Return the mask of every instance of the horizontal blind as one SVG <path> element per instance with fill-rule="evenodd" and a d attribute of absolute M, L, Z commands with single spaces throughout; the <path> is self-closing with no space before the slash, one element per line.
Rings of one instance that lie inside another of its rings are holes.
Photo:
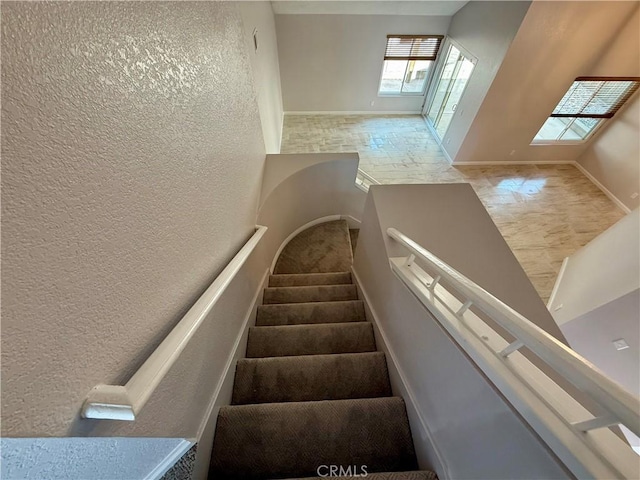
<path fill-rule="evenodd" d="M 435 60 L 443 39 L 443 35 L 388 35 L 384 60 Z"/>
<path fill-rule="evenodd" d="M 578 77 L 553 111 L 551 117 L 603 118 L 611 118 L 626 101 L 638 88 L 640 84 L 640 78 L 632 77 Z"/>

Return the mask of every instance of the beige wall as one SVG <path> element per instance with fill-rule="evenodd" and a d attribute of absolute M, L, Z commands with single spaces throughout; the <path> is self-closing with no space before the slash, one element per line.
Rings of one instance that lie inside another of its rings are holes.
<path fill-rule="evenodd" d="M 378 88 L 381 75 L 387 34 L 446 34 L 451 17 L 438 16 L 338 15 L 276 15 L 276 21 L 284 111 L 397 111 L 420 112 L 424 96 L 400 97 L 378 97 Z"/>
<path fill-rule="evenodd" d="M 266 1 L 243 1 L 238 3 L 243 22 L 245 43 L 252 70 L 266 151 L 271 154 L 280 152 L 280 145 L 282 136 L 283 112 L 280 74 L 274 14 L 270 2 Z M 255 50 L 253 32 L 257 31 L 258 49 Z"/>
<path fill-rule="evenodd" d="M 547 145 L 530 146 L 531 141 L 576 77 L 589 75 L 629 76 L 638 74 L 638 39 L 637 2 L 598 1 L 560 2 L 533 2 L 458 152 L 454 157 L 455 162 L 534 161 L 574 161 L 587 148 L 588 144 L 551 146 Z M 622 47 L 615 42 L 619 35 L 632 39 Z"/>
<path fill-rule="evenodd" d="M 455 157 L 483 100 L 530 5 L 530 1 L 471 1 L 453 16 L 448 34 L 454 42 L 476 58 L 477 63 L 443 141 L 443 147 L 451 158 Z"/>
<path fill-rule="evenodd" d="M 265 153 L 248 60 L 245 54 L 240 16 L 234 4 L 213 2 L 123 2 L 21 3 L 3 4 L 2 57 L 2 301 L 2 436 L 57 436 L 89 434 L 96 426 L 77 417 L 88 390 L 98 383 L 123 382 L 147 356 L 253 232 Z M 136 424 L 136 433 L 164 432 L 172 428 L 181 416 L 154 415 L 153 398 L 145 421 Z M 174 391 L 196 403 L 201 399 Z"/>
<path fill-rule="evenodd" d="M 628 105 L 621 110 L 603 129 L 583 153 L 578 157 L 577 162 L 629 210 L 640 206 L 640 195 L 632 199 L 632 195 L 640 193 L 640 94 L 635 94 Z"/>
<path fill-rule="evenodd" d="M 640 196 L 632 198 L 633 193 L 640 193 L 640 94 L 636 93 L 614 118 L 605 124 L 602 129 L 584 151 L 577 159 L 578 163 L 588 171 L 597 181 L 630 210 L 640 206 Z M 625 70 L 629 75 L 640 76 L 640 6 L 628 19 L 626 24 L 619 34 L 607 53 L 594 68 L 593 74 L 607 76 L 613 71 L 619 71 L 617 65 L 627 65 Z"/>

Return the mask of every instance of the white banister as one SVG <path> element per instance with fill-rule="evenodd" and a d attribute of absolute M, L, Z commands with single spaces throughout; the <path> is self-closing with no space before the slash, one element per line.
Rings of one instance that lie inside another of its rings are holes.
<path fill-rule="evenodd" d="M 97 385 L 89 392 L 82 408 L 82 417 L 96 419 L 125 420 L 133 421 L 154 391 L 186 346 L 257 245 L 267 230 L 266 226 L 257 226 L 256 231 L 180 321 L 124 386 L 108 385 Z"/>
<path fill-rule="evenodd" d="M 356 185 L 363 190 L 367 191 L 370 185 L 379 185 L 380 183 L 374 178 L 359 168 L 358 167 L 356 178 Z"/>
<path fill-rule="evenodd" d="M 628 392 L 571 349 L 405 235 L 392 227 L 386 233 L 405 247 L 413 258 L 408 266 L 406 257 L 390 259 L 391 269 L 428 309 L 459 345 L 478 365 L 512 404 L 578 477 L 606 478 L 640 478 L 638 457 L 626 443 L 606 427 L 621 424 L 640 436 L 640 400 Z M 604 413 L 595 417 L 573 397 L 518 351 L 525 346 L 569 382 L 584 392 L 601 407 Z M 507 341 L 470 309 L 471 305 L 489 317 L 513 336 L 514 340 Z"/>

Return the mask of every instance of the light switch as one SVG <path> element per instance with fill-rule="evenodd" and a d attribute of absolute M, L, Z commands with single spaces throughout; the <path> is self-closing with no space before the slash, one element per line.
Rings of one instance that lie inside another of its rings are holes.
<path fill-rule="evenodd" d="M 623 339 L 617 339 L 612 342 L 616 350 L 623 350 L 629 348 L 629 346 L 625 340 Z"/>

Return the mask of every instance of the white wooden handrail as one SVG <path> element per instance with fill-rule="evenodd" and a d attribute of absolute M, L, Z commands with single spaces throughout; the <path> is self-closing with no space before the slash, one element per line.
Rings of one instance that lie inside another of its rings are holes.
<path fill-rule="evenodd" d="M 640 437 L 640 400 L 605 375 L 593 365 L 539 327 L 411 239 L 394 228 L 388 228 L 387 234 L 406 248 L 411 254 L 407 257 L 390 259 L 391 268 L 400 279 L 433 314 L 442 325 L 529 422 L 554 449 L 569 464 L 574 461 L 572 470 L 579 477 L 595 475 L 596 478 L 638 478 L 638 458 L 628 445 L 605 427 L 621 424 Z M 606 412 L 595 418 L 576 400 L 527 359 L 518 349 L 525 346 L 568 381 L 584 392 Z M 516 338 L 510 344 L 470 309 L 471 305 L 481 311 Z M 452 295 L 448 289 L 456 290 L 457 296 Z M 430 272 L 423 270 L 417 260 Z M 440 284 L 441 279 L 448 287 Z"/>
<path fill-rule="evenodd" d="M 363 177 L 368 180 L 373 184 L 379 185 L 380 183 L 373 177 L 362 170 L 363 169 L 358 168 L 358 175 Z"/>
<path fill-rule="evenodd" d="M 209 313 L 257 245 L 267 230 L 266 226 L 257 226 L 256 231 L 180 321 L 125 385 L 97 385 L 89 392 L 82 408 L 82 417 L 94 419 L 127 420 L 133 421 L 146 402 L 204 321 Z"/>
<path fill-rule="evenodd" d="M 380 185 L 380 183 L 374 178 L 359 168 L 358 167 L 356 178 L 356 186 L 364 191 L 368 191 L 369 185 Z"/>

